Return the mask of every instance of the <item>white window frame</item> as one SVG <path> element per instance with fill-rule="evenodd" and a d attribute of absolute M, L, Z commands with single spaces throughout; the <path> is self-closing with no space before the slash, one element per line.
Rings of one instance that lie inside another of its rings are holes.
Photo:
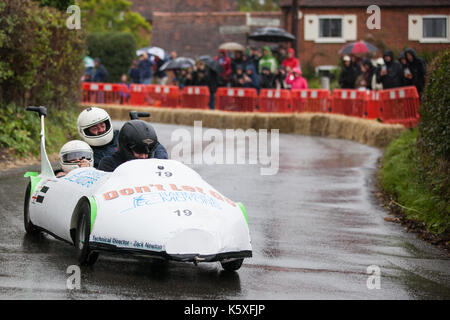
<path fill-rule="evenodd" d="M 449 16 L 445 15 L 423 15 L 421 16 L 422 20 L 422 28 L 421 33 L 422 31 L 421 39 L 418 41 L 421 43 L 450 43 L 449 39 L 450 37 L 449 32 L 450 30 L 449 25 L 450 21 Z M 423 37 L 424 28 L 423 19 L 427 19 L 425 18 L 445 18 L 447 22 L 446 24 L 447 30 L 447 37 L 442 37 L 436 38 L 426 37 L 428 38 Z"/>
<path fill-rule="evenodd" d="M 346 41 L 344 38 L 344 22 L 345 16 L 343 15 L 318 15 L 317 18 L 318 18 L 318 22 L 317 26 L 318 28 L 317 39 L 315 39 L 315 43 L 346 43 Z M 340 19 L 341 21 L 341 37 L 320 37 L 320 20 L 322 19 Z"/>

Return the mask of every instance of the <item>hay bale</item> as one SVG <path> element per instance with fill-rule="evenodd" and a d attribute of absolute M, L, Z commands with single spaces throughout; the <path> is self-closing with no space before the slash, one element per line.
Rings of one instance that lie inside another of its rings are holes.
<path fill-rule="evenodd" d="M 384 124 L 371 120 L 334 114 L 318 113 L 298 113 L 286 114 L 282 113 L 236 112 L 230 112 L 214 110 L 149 107 L 144 107 L 117 105 L 79 105 L 80 112 L 90 106 L 97 106 L 106 110 L 110 115 L 112 119 L 125 121 L 129 119 L 129 111 L 134 110 L 147 112 L 151 114 L 150 122 L 156 122 L 192 126 L 195 121 L 202 121 L 203 127 L 226 129 L 241 129 L 245 130 L 252 128 L 256 130 L 265 129 L 279 129 L 281 133 L 292 133 L 346 139 L 381 148 L 385 147 L 405 129 L 402 125 Z"/>

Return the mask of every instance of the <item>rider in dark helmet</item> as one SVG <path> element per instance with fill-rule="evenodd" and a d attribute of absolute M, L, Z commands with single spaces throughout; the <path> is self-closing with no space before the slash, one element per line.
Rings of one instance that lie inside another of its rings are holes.
<path fill-rule="evenodd" d="M 146 122 L 141 120 L 130 120 L 124 124 L 119 133 L 118 141 L 119 145 L 118 151 L 117 151 L 111 156 L 107 156 L 102 159 L 99 165 L 98 169 L 104 171 L 110 172 L 114 171 L 117 167 L 125 162 L 136 159 L 145 159 L 149 158 L 168 159 L 167 151 L 165 149 L 159 142 L 154 128 Z"/>

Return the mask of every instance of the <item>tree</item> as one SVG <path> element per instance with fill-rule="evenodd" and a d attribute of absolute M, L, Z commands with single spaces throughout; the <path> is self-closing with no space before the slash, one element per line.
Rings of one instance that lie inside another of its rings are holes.
<path fill-rule="evenodd" d="M 63 11 L 67 10 L 67 8 L 75 3 L 75 0 L 34 0 L 32 1 L 39 2 L 41 6 L 48 6 L 53 7 L 59 10 Z"/>
<path fill-rule="evenodd" d="M 148 46 L 151 27 L 144 17 L 130 9 L 132 2 L 125 0 L 84 0 L 77 3 L 79 4 L 81 10 L 82 24 L 86 26 L 89 33 L 98 32 L 129 32 L 134 36 L 137 44 L 139 47 Z"/>

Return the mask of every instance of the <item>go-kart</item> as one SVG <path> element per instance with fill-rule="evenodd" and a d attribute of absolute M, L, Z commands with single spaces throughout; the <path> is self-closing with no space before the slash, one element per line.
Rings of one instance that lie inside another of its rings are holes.
<path fill-rule="evenodd" d="M 25 194 L 24 213 L 24 223 L 26 232 L 30 234 L 47 233 L 76 247 L 78 262 L 82 265 L 93 265 L 101 252 L 119 252 L 162 259 L 196 263 L 219 261 L 225 270 L 238 270 L 244 259 L 252 256 L 252 250 L 246 211 L 243 205 L 227 198 L 202 179 L 198 173 L 180 162 L 172 160 L 144 159 L 128 161 L 110 173 L 91 168 L 78 168 L 59 178 L 56 177 L 47 156 L 45 149 L 44 118 L 46 114 L 46 107 L 28 107 L 27 110 L 38 112 L 41 118 L 41 173 L 28 172 L 24 175 L 31 179 Z"/>

